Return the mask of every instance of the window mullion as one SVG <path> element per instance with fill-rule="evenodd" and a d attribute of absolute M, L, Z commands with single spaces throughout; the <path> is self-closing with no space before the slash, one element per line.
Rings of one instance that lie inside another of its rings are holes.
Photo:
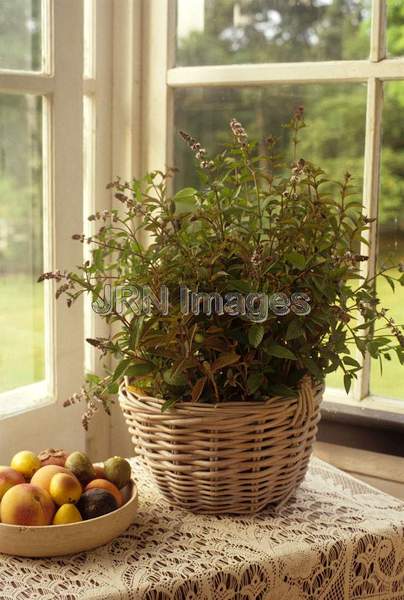
<path fill-rule="evenodd" d="M 112 38 L 112 7 L 109 0 L 84 0 L 85 8 L 85 35 L 84 39 L 85 53 L 85 75 L 95 83 L 92 90 L 88 91 L 85 78 L 84 83 L 84 181 L 84 231 L 86 235 L 92 236 L 97 228 L 94 222 L 88 221 L 88 215 L 111 207 L 111 193 L 105 188 L 112 176 L 111 169 L 112 163 L 111 142 L 111 128 Z M 91 299 L 87 298 L 85 310 L 85 337 L 108 336 L 108 326 L 96 319 L 91 307 Z M 94 373 L 99 366 L 98 351 L 86 344 L 86 369 Z M 86 258 L 90 260 L 90 248 L 85 247 Z"/>
<path fill-rule="evenodd" d="M 129 180 L 132 176 L 140 177 L 142 157 L 141 150 L 141 143 L 144 132 L 141 113 L 142 63 L 143 58 L 142 53 L 143 24 L 142 17 L 142 0 L 121 0 L 121 2 L 113 4 L 113 60 L 112 103 L 113 107 L 112 122 L 112 173 Z"/>
<path fill-rule="evenodd" d="M 379 79 L 371 78 L 368 83 L 367 113 L 366 128 L 363 197 L 364 214 L 370 219 L 377 219 L 380 184 L 381 129 L 383 102 L 383 84 Z M 361 253 L 368 256 L 368 260 L 363 264 L 362 275 L 372 278 L 376 272 L 377 250 L 377 240 L 378 222 L 374 220 L 369 224 L 370 230 L 364 233 L 369 245 L 361 243 Z M 366 353 L 363 363 L 363 368 L 359 375 L 358 383 L 354 391 L 355 399 L 360 400 L 370 395 L 370 355 Z"/>
<path fill-rule="evenodd" d="M 368 256 L 368 261 L 363 265 L 362 274 L 370 278 L 376 274 L 377 250 L 377 237 L 378 227 L 377 223 L 380 186 L 380 167 L 381 145 L 383 100 L 383 84 L 381 80 L 371 76 L 368 81 L 367 115 L 366 128 L 365 151 L 363 192 L 364 211 L 366 216 L 375 220 L 370 223 L 370 229 L 365 236 L 369 245 L 361 243 L 361 253 Z M 370 40 L 370 61 L 376 63 L 383 60 L 386 55 L 386 0 L 372 0 L 372 14 Z M 358 358 L 363 365 L 357 384 L 354 389 L 354 396 L 357 401 L 370 396 L 370 380 L 371 358 L 367 351 L 364 358 L 359 353 Z"/>
<path fill-rule="evenodd" d="M 41 8 L 42 12 L 42 72 L 51 76 L 54 72 L 54 57 L 53 52 L 54 42 L 52 37 L 53 35 L 53 27 L 51 26 L 54 20 L 53 11 L 53 2 L 50 0 L 42 0 Z"/>
<path fill-rule="evenodd" d="M 146 35 L 143 46 L 143 59 L 147 65 L 146 76 L 143 82 L 145 95 L 143 120 L 146 125 L 145 155 L 145 164 L 143 170 L 160 169 L 164 171 L 170 164 L 172 160 L 171 151 L 173 135 L 173 91 L 167 86 L 167 72 L 171 68 L 174 56 L 175 33 L 174 29 L 175 13 L 175 0 L 150 0 L 145 6 L 145 31 Z"/>
<path fill-rule="evenodd" d="M 387 22 L 386 13 L 387 15 L 386 6 L 386 0 L 373 0 L 372 7 L 370 41 L 370 60 L 373 62 L 378 62 L 386 57 L 386 32 Z"/>
<path fill-rule="evenodd" d="M 87 13 L 86 35 L 87 69 L 86 74 L 95 84 L 93 92 L 86 94 L 84 100 L 84 232 L 91 236 L 100 225 L 95 222 L 88 221 L 88 215 L 99 211 L 111 209 L 111 192 L 105 188 L 112 178 L 112 146 L 111 142 L 112 132 L 112 44 L 113 8 L 110 0 L 85 0 Z M 89 455 L 100 459 L 110 454 L 110 419 L 100 410 L 90 426 L 86 441 L 86 449 Z M 109 337 L 111 332 L 109 325 L 94 314 L 91 305 L 91 296 L 85 299 L 85 337 Z M 104 364 L 109 364 L 107 360 L 101 363 L 99 359 L 99 351 L 85 343 L 85 365 L 87 371 L 102 375 Z M 87 246 L 87 258 L 90 259 L 90 248 Z"/>
<path fill-rule="evenodd" d="M 45 273 L 55 268 L 54 261 L 54 212 L 55 208 L 53 200 L 54 189 L 53 182 L 53 110 L 53 104 L 51 96 L 43 97 L 42 120 L 42 151 L 43 155 L 42 168 L 43 192 L 43 264 Z M 45 333 L 45 365 L 46 395 L 54 399 L 55 395 L 55 330 L 53 305 L 54 301 L 54 290 L 52 285 L 44 285 L 44 311 Z"/>
<path fill-rule="evenodd" d="M 55 85 L 52 110 L 52 148 L 53 166 L 51 175 L 53 210 L 53 266 L 73 271 L 83 258 L 83 245 L 71 241 L 72 234 L 82 232 L 83 224 L 83 32 L 83 0 L 55 0 L 53 4 L 54 20 L 54 51 Z M 63 302 L 53 302 L 54 320 L 54 362 L 56 390 L 56 400 L 61 401 L 76 391 L 83 378 L 84 372 L 84 331 L 83 306 L 82 302 L 76 302 L 69 310 Z M 73 406 L 68 416 L 73 419 Z M 77 406 L 77 412 L 82 409 Z"/>

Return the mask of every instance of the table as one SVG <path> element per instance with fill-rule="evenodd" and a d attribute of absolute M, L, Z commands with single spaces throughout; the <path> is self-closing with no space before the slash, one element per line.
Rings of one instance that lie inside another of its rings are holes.
<path fill-rule="evenodd" d="M 125 600 L 258 600 L 339 600 L 368 598 L 386 600 L 404 600 L 404 504 L 354 479 L 320 460 L 313 458 L 306 479 L 293 500 L 277 514 L 268 510 L 256 516 L 239 518 L 194 515 L 168 505 L 155 488 L 144 469 L 134 459 L 131 463 L 140 488 L 140 508 L 137 523 L 119 538 L 108 545 L 91 552 L 55 559 L 26 559 L 2 555 L 0 563 L 0 600 L 7 600 Z"/>

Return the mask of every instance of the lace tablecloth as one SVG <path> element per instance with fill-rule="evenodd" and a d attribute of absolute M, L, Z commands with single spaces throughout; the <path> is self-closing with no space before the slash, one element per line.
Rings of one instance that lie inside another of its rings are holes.
<path fill-rule="evenodd" d="M 140 508 L 137 521 L 126 533 L 108 545 L 91 552 L 55 559 L 28 559 L 0 555 L 0 600 L 40 599 L 45 600 L 139 600 L 336 600 L 374 598 L 385 600 L 404 599 L 404 504 L 346 475 L 318 459 L 312 459 L 307 477 L 293 500 L 277 514 L 269 510 L 257 516 L 241 518 L 198 516 L 170 507 L 161 497 L 143 469 L 136 461 L 131 461 L 140 491 Z"/>

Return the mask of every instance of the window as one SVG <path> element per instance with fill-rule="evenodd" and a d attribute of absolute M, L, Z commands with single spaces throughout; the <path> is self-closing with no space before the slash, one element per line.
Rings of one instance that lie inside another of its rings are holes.
<path fill-rule="evenodd" d="M 148 167 L 174 165 L 180 169 L 175 186 L 192 185 L 189 154 L 176 137 L 179 129 L 187 130 L 210 150 L 215 151 L 225 137 L 228 120 L 235 115 L 257 137 L 269 132 L 280 135 L 283 148 L 286 143 L 281 125 L 298 104 L 304 103 L 309 127 L 300 148 L 303 155 L 322 162 L 334 176 L 341 176 L 347 169 L 354 175 L 359 194 L 363 191 L 366 212 L 369 217 L 379 216 L 370 233 L 370 248 L 364 244 L 360 252 L 370 254 L 366 269 L 371 274 L 390 254 L 403 263 L 404 151 L 404 127 L 398 115 L 404 108 L 404 19 L 401 0 L 324 0 L 280 2 L 276 0 L 234 0 L 227 2 L 208 0 L 194 0 L 191 12 L 188 0 L 151 0 L 146 10 L 149 36 L 159 31 L 160 48 L 148 48 L 147 63 L 149 68 L 145 91 L 148 108 L 146 162 Z M 346 403 L 363 401 L 362 406 L 381 407 L 403 413 L 404 392 L 397 386 L 398 366 L 393 359 L 380 375 L 378 364 L 366 358 L 360 379 L 348 399 L 342 389 L 342 377 L 337 373 L 329 379 L 327 397 Z M 382 304 L 392 307 L 392 314 L 398 322 L 403 322 L 402 297 L 398 289 L 395 296 L 387 283 L 379 288 Z"/>
<path fill-rule="evenodd" d="M 43 289 L 35 283 L 43 267 L 43 237 L 42 150 L 42 97 L 25 94 L 1 94 L 0 99 L 0 133 L 1 175 L 0 219 L 1 275 L 1 327 L 3 334 L 3 348 L 7 348 L 0 366 L 0 393 L 11 390 L 18 386 L 40 382 L 45 379 L 44 364 L 44 306 Z"/>
<path fill-rule="evenodd" d="M 84 247 L 71 242 L 71 234 L 84 231 L 84 213 L 111 205 L 105 186 L 111 177 L 110 135 L 111 55 L 112 16 L 108 3 L 90 0 L 2 0 L 0 10 L 0 326 L 3 335 L 0 353 L 0 431 L 0 438 L 9 452 L 23 436 L 28 446 L 59 443 L 70 448 L 84 446 L 84 434 L 76 424 L 81 408 L 60 413 L 63 400 L 77 389 L 84 377 L 84 335 L 95 327 L 90 314 L 79 305 L 69 309 L 61 302 L 55 303 L 53 287 L 37 283 L 39 273 L 61 267 L 68 269 L 82 262 Z M 43 431 L 39 441 L 36 427 L 29 427 L 32 417 L 16 414 L 31 408 L 41 411 L 41 429 L 48 432 L 46 441 Z M 102 44 L 97 43 L 97 36 L 101 36 Z M 100 126 L 94 127 L 98 116 Z"/>
<path fill-rule="evenodd" d="M 188 155 L 175 134 L 180 127 L 188 130 L 213 151 L 221 144 L 228 119 L 236 115 L 257 137 L 270 130 L 281 137 L 282 148 L 288 144 L 281 125 L 298 104 L 304 103 L 309 126 L 301 146 L 302 153 L 322 162 L 336 176 L 349 168 L 363 192 L 368 216 L 380 216 L 370 235 L 368 269 L 370 274 L 391 255 L 404 263 L 404 223 L 402 212 L 404 197 L 404 127 L 399 116 L 404 108 L 404 20 L 401 0 L 191 0 L 170 0 L 125 1 L 90 0 L 0 0 L 0 324 L 3 339 L 0 349 L 0 417 L 11 416 L 6 430 L 0 418 L 0 439 L 11 448 L 23 424 L 26 437 L 28 415 L 12 416 L 34 406 L 42 412 L 42 423 L 69 447 L 84 445 L 84 437 L 77 426 L 78 407 L 60 414 L 60 403 L 81 384 L 85 369 L 99 366 L 90 350 L 84 350 L 84 337 L 109 334 L 92 317 L 87 305 L 67 309 L 62 302 L 55 303 L 50 287 L 35 284 L 40 271 L 79 264 L 87 248 L 71 242 L 71 234 L 92 229 L 83 216 L 112 204 L 104 185 L 116 175 L 128 177 L 172 165 L 180 167 L 175 186 L 191 184 Z M 347 400 L 337 373 L 329 379 L 329 396 L 343 403 L 363 401 L 362 406 L 382 406 L 394 412 L 404 412 L 404 394 L 397 384 L 397 366 L 392 359 L 381 377 L 377 364 L 365 359 L 363 374 Z M 398 321 L 404 321 L 400 298 L 387 284 L 380 287 L 380 297 Z"/>
<path fill-rule="evenodd" d="M 82 373 L 82 336 L 83 316 L 80 308 L 70 315 L 62 305 L 55 305 L 50 288 L 36 284 L 41 271 L 56 268 L 56 264 L 72 265 L 80 259 L 80 254 L 66 246 L 66 231 L 82 228 L 82 85 L 78 85 L 83 73 L 83 7 L 80 1 L 68 6 L 64 1 L 52 2 L 33 0 L 3 0 L 0 13 L 1 40 L 0 45 L 1 210 L 0 217 L 1 271 L 1 327 L 3 334 L 0 367 L 0 412 L 3 417 L 33 406 L 46 406 L 69 392 L 73 380 Z"/>

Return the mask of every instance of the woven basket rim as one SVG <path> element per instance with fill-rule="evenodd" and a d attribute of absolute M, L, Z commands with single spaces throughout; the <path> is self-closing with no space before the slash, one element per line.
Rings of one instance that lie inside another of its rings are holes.
<path fill-rule="evenodd" d="M 170 408 L 175 410 L 186 409 L 206 410 L 216 411 L 232 409 L 261 409 L 270 406 L 279 401 L 285 402 L 296 401 L 298 397 L 298 393 L 294 396 L 271 396 L 264 401 L 246 402 L 226 402 L 211 404 L 196 402 L 191 402 L 179 400 Z M 162 405 L 166 400 L 145 395 L 146 396 L 127 390 L 128 381 L 123 381 L 119 388 L 119 397 L 129 401 L 133 399 L 145 405 L 152 407 L 152 405 Z M 314 392 L 314 396 L 322 395 L 325 387 L 324 383 L 319 383 L 313 384 L 311 379 L 311 386 Z"/>

